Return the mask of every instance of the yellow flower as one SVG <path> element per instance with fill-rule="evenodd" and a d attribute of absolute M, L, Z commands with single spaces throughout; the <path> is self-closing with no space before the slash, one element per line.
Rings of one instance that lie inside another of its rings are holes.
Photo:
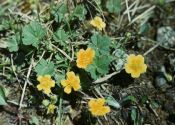
<path fill-rule="evenodd" d="M 42 76 L 38 76 L 37 80 L 41 83 L 37 85 L 37 87 L 40 92 L 42 89 L 44 93 L 48 95 L 51 93 L 51 87 L 54 87 L 55 85 L 55 81 L 51 79 L 51 76 L 49 75 L 46 75 Z"/>
<path fill-rule="evenodd" d="M 56 106 L 54 104 L 50 104 L 48 107 L 47 112 L 47 114 L 53 114 L 55 109 L 56 109 Z"/>
<path fill-rule="evenodd" d="M 91 19 L 90 24 L 100 30 L 104 29 L 106 26 L 107 25 L 103 22 L 102 18 L 101 18 L 97 16 L 92 20 Z"/>
<path fill-rule="evenodd" d="M 78 91 L 81 87 L 80 85 L 80 81 L 79 76 L 76 76 L 74 72 L 70 71 L 72 72 L 67 72 L 66 76 L 67 74 L 67 79 L 63 80 L 61 80 L 61 84 L 64 88 L 64 92 L 68 94 L 70 94 L 72 90 L 73 87 L 74 91 Z"/>
<path fill-rule="evenodd" d="M 105 102 L 105 99 L 103 98 L 99 98 L 97 99 L 91 99 L 88 103 L 89 109 L 92 114 L 92 115 L 97 116 L 101 116 L 105 115 L 105 114 L 110 112 L 110 107 L 108 106 L 104 106 Z"/>
<path fill-rule="evenodd" d="M 138 78 L 142 72 L 143 73 L 146 72 L 147 66 L 148 65 L 144 64 L 144 57 L 141 55 L 139 55 L 135 56 L 134 54 L 130 54 L 132 55 L 129 55 L 127 59 L 127 63 L 125 65 L 125 70 L 127 73 L 131 73 L 131 76 L 134 78 Z"/>
<path fill-rule="evenodd" d="M 85 49 L 87 50 L 82 49 L 81 48 L 77 54 L 77 58 L 76 63 L 77 63 L 77 67 L 85 69 L 87 68 L 87 66 L 93 63 L 93 59 L 95 56 L 95 51 L 93 49 L 89 48 Z"/>

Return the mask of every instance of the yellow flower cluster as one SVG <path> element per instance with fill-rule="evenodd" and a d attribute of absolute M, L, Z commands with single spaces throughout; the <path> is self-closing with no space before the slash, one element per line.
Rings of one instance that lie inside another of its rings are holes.
<path fill-rule="evenodd" d="M 67 75 L 67 79 L 63 80 L 61 80 L 61 84 L 64 88 L 64 92 L 68 94 L 70 94 L 72 90 L 72 87 L 74 91 L 78 91 L 81 87 L 80 85 L 80 81 L 79 76 L 76 76 L 74 72 L 70 71 L 72 72 L 69 72 L 65 75 Z"/>
<path fill-rule="evenodd" d="M 93 49 L 89 48 L 85 49 L 87 50 L 82 49 L 81 48 L 77 54 L 77 58 L 76 63 L 77 63 L 77 67 L 85 69 L 87 68 L 87 66 L 93 63 L 93 60 L 95 55 L 95 51 Z"/>
<path fill-rule="evenodd" d="M 99 30 L 100 30 L 100 31 L 106 27 L 105 21 L 104 23 L 102 19 L 103 18 L 98 17 L 97 15 L 93 20 L 90 21 L 90 24 L 95 27 Z"/>
<path fill-rule="evenodd" d="M 137 78 L 141 75 L 139 74 L 146 72 L 147 66 L 148 65 L 144 64 L 144 57 L 141 55 L 134 56 L 136 55 L 132 54 L 130 54 L 132 55 L 129 55 L 127 59 L 127 63 L 125 65 L 125 70 L 128 74 L 129 72 L 133 78 Z"/>
<path fill-rule="evenodd" d="M 51 79 L 51 76 L 49 75 L 45 75 L 43 76 L 38 76 L 37 80 L 40 82 L 37 86 L 37 87 L 39 91 L 43 90 L 44 93 L 48 95 L 51 93 L 51 88 L 55 86 L 55 81 Z"/>
<path fill-rule="evenodd" d="M 89 109 L 92 114 L 92 115 L 97 116 L 102 116 L 110 112 L 110 107 L 108 106 L 103 105 L 105 104 L 105 99 L 103 98 L 99 98 L 97 99 L 91 99 L 88 103 Z"/>
<path fill-rule="evenodd" d="M 142 73 L 146 72 L 147 66 L 144 62 L 144 57 L 141 55 L 136 55 L 132 54 L 127 57 L 127 61 L 124 67 L 125 67 L 125 71 L 130 74 L 134 78 L 138 78 Z M 75 75 L 76 74 L 72 71 L 66 73 L 66 79 L 62 79 L 61 82 L 62 87 L 63 85 L 64 91 L 65 93 L 69 94 L 72 92 L 72 88 L 74 91 L 78 91 L 81 88 L 79 76 Z M 110 107 L 105 105 L 105 99 L 103 98 L 99 98 L 97 99 L 91 99 L 88 103 L 89 110 L 93 116 L 103 116 L 110 112 Z M 95 55 L 95 51 L 91 48 L 87 48 L 86 50 L 82 49 L 79 50 L 77 54 L 77 58 L 76 63 L 78 68 L 86 69 L 91 63 L 92 65 Z M 38 79 L 39 83 L 37 86 L 37 87 L 39 91 L 43 90 L 44 93 L 48 95 L 51 93 L 51 88 L 55 86 L 55 81 L 51 79 L 51 76 L 49 75 L 46 75 L 42 76 L 38 76 L 37 81 Z M 105 29 L 106 25 L 100 17 L 95 17 L 94 19 L 90 21 L 90 24 L 97 28 L 99 30 Z M 54 113 L 54 111 L 56 107 L 54 104 L 49 104 L 47 109 L 47 113 Z"/>

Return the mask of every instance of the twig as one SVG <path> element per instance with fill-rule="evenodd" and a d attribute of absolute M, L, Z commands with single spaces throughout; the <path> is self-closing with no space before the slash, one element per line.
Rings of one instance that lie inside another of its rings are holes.
<path fill-rule="evenodd" d="M 118 72 L 114 72 L 103 77 L 98 79 L 92 83 L 96 83 L 95 84 L 103 82 L 109 79 L 113 76 L 119 73 L 121 71 L 116 71 Z"/>
<path fill-rule="evenodd" d="M 14 65 L 12 57 L 14 56 L 11 54 L 11 58 L 12 70 L 13 71 L 16 78 L 21 89 L 22 89 L 22 85 L 21 87 L 20 82 L 17 76 L 17 74 L 14 69 Z"/>
<path fill-rule="evenodd" d="M 158 42 L 157 44 L 152 47 L 143 54 L 145 56 L 151 52 L 158 47 L 161 43 L 162 42 Z"/>
<path fill-rule="evenodd" d="M 71 59 L 74 60 L 74 49 L 72 44 L 71 46 L 72 50 L 72 54 Z"/>
<path fill-rule="evenodd" d="M 22 93 L 20 101 L 19 107 L 18 111 L 19 110 L 22 108 L 23 99 L 24 99 L 25 92 L 27 85 L 27 84 L 29 80 L 28 81 L 32 68 L 32 66 L 34 62 L 33 57 L 32 58 L 31 63 L 28 70 L 27 74 L 27 78 L 26 78 L 25 82 Z"/>
<path fill-rule="evenodd" d="M 52 43 L 52 46 L 60 52 L 71 61 L 73 61 L 71 57 L 70 56 L 65 53 L 67 52 L 65 52 L 54 45 Z"/>
<path fill-rule="evenodd" d="M 14 105 L 19 106 L 19 103 L 18 103 L 14 101 L 7 100 L 7 103 L 10 103 Z M 28 106 L 23 104 L 21 106 L 26 108 Z"/>
<path fill-rule="evenodd" d="M 128 18 L 129 22 L 131 22 L 130 11 L 128 7 L 128 0 L 125 0 L 126 5 L 127 9 Z"/>
<path fill-rule="evenodd" d="M 149 8 L 149 9 L 145 11 L 141 14 L 134 18 L 129 24 L 130 25 L 136 21 L 136 20 L 141 19 L 148 15 L 153 14 L 151 12 L 156 6 L 155 5 Z"/>

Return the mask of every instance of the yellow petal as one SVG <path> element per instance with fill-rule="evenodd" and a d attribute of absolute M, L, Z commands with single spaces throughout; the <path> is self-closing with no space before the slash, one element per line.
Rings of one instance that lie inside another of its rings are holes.
<path fill-rule="evenodd" d="M 143 64 L 144 62 L 144 57 L 141 55 L 137 55 L 137 58 L 139 62 Z"/>
<path fill-rule="evenodd" d="M 105 101 L 105 99 L 104 98 L 101 98 L 97 99 L 98 106 L 99 105 L 104 105 Z"/>
<path fill-rule="evenodd" d="M 71 93 L 71 89 L 72 89 L 70 85 L 69 85 L 65 87 L 64 90 L 65 93 L 70 94 Z"/>
<path fill-rule="evenodd" d="M 41 84 L 39 84 L 38 86 L 37 84 L 37 89 L 40 91 L 43 89 Z"/>
<path fill-rule="evenodd" d="M 73 87 L 74 91 L 78 91 L 81 87 L 80 85 L 80 81 L 79 76 L 75 76 L 75 77 L 72 81 L 71 86 Z"/>
<path fill-rule="evenodd" d="M 135 72 L 131 73 L 131 75 L 133 78 L 137 78 L 140 77 L 140 73 L 138 72 Z"/>
<path fill-rule="evenodd" d="M 95 21 L 93 20 L 92 21 L 91 19 L 90 24 L 95 27 L 97 26 Z"/>
<path fill-rule="evenodd" d="M 131 73 L 133 71 L 129 65 L 127 64 L 125 64 L 125 67 L 124 65 L 126 73 Z"/>
<path fill-rule="evenodd" d="M 101 27 L 104 28 L 106 27 L 106 24 L 103 22 L 102 21 Z"/>
<path fill-rule="evenodd" d="M 97 16 L 93 19 L 97 22 L 102 22 L 102 18 Z"/>
<path fill-rule="evenodd" d="M 75 84 L 77 85 L 72 86 L 74 90 L 74 91 L 78 91 L 81 87 L 79 84 Z"/>
<path fill-rule="evenodd" d="M 131 62 L 135 57 L 135 55 L 134 54 L 130 54 L 127 58 L 127 62 Z"/>
<path fill-rule="evenodd" d="M 50 82 L 50 87 L 55 87 L 55 82 L 56 81 L 52 80 Z"/>
<path fill-rule="evenodd" d="M 93 107 L 93 106 L 95 102 L 94 98 L 93 100 L 92 98 L 88 103 L 88 105 L 90 108 Z"/>
<path fill-rule="evenodd" d="M 37 79 L 37 81 L 41 82 L 40 81 L 42 80 L 43 76 L 38 76 Z"/>
<path fill-rule="evenodd" d="M 67 74 L 67 79 L 71 80 L 74 79 L 75 75 L 75 73 L 71 71 L 69 72 L 67 72 L 66 76 Z"/>
<path fill-rule="evenodd" d="M 103 106 L 101 110 L 102 110 L 101 114 L 98 115 L 105 115 L 105 114 L 110 112 L 110 107 L 108 106 Z"/>
<path fill-rule="evenodd" d="M 51 93 L 51 89 L 50 88 L 46 88 L 42 90 L 44 91 L 44 93 L 48 95 Z"/>
<path fill-rule="evenodd" d="M 61 80 L 61 85 L 64 87 L 68 85 L 68 84 L 67 80 Z"/>
<path fill-rule="evenodd" d="M 146 72 L 147 66 L 146 64 L 143 64 L 142 69 L 141 68 L 142 73 Z"/>

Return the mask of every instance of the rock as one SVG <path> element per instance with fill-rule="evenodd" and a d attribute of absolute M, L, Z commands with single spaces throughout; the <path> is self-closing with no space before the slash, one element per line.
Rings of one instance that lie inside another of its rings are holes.
<path fill-rule="evenodd" d="M 171 27 L 167 26 L 163 27 L 158 28 L 157 35 L 157 41 L 162 43 L 161 44 L 161 45 L 166 48 L 174 48 L 175 46 L 175 32 Z"/>
<path fill-rule="evenodd" d="M 168 82 L 167 81 L 163 74 L 163 73 L 160 72 L 156 77 L 155 80 L 155 86 L 162 90 L 163 91 L 164 91 L 168 88 L 169 88 Z"/>

